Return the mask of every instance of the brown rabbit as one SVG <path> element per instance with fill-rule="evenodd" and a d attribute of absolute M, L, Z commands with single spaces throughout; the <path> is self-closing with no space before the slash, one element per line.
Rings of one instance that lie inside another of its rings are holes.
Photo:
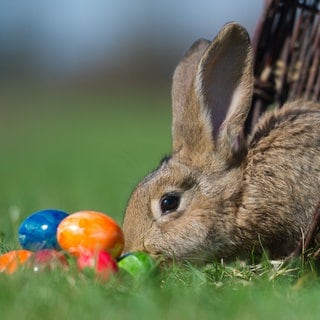
<path fill-rule="evenodd" d="M 247 139 L 244 134 L 244 127 L 253 94 L 253 56 L 248 35 L 244 28 L 235 23 L 225 25 L 213 42 L 199 40 L 192 46 L 175 70 L 172 89 L 173 109 L 172 137 L 173 143 L 172 155 L 162 161 L 159 168 L 147 176 L 135 189 L 128 204 L 123 225 L 126 243 L 125 251 L 143 250 L 156 257 L 161 256 L 168 260 L 207 261 L 213 259 L 231 259 L 248 257 L 254 251 L 266 250 L 273 259 L 289 254 L 307 228 L 313 212 L 320 199 L 320 105 L 315 103 L 297 102 L 288 103 L 281 109 L 266 113 L 260 120 Z"/>

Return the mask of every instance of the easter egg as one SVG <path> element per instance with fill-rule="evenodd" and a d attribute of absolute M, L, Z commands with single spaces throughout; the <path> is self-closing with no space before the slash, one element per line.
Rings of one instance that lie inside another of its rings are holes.
<path fill-rule="evenodd" d="M 68 264 L 67 260 L 65 256 L 62 252 L 52 249 L 44 249 L 33 253 L 35 254 L 33 254 L 28 260 L 26 264 L 29 269 L 30 267 L 33 271 L 37 272 L 42 271 L 49 271 L 59 269 L 67 269 L 68 265 Z"/>
<path fill-rule="evenodd" d="M 134 252 L 123 255 L 119 258 L 118 262 L 118 266 L 121 270 L 125 270 L 127 272 L 132 276 L 137 278 L 149 275 L 154 272 L 157 268 L 157 264 L 153 258 L 151 256 L 144 252 Z"/>
<path fill-rule="evenodd" d="M 108 252 L 116 259 L 122 252 L 124 245 L 124 236 L 122 230 L 114 220 L 108 216 L 100 212 L 90 211 L 80 211 L 75 213 L 71 214 L 60 223 L 57 230 L 57 237 L 60 247 L 75 256 L 79 256 L 81 254 L 90 254 L 98 252 L 100 249 Z"/>
<path fill-rule="evenodd" d="M 65 212 L 60 210 L 52 209 L 47 209 L 36 212 L 29 216 L 20 224 L 18 232 L 18 238 L 22 248 L 33 251 L 44 249 L 58 249 L 59 247 L 57 241 L 56 234 L 58 225 L 64 218 L 69 215 Z"/>
<path fill-rule="evenodd" d="M 118 271 L 118 267 L 116 262 L 110 253 L 101 250 L 95 253 L 81 253 L 77 259 L 77 264 L 80 270 L 93 269 L 96 275 L 99 279 L 106 280 L 113 274 Z"/>
<path fill-rule="evenodd" d="M 22 250 L 18 250 L 10 251 L 0 256 L 0 272 L 4 272 L 8 274 L 11 274 L 15 272 L 21 265 L 25 264 L 28 259 L 32 256 L 33 252 L 32 252 L 28 250 L 20 249 Z"/>

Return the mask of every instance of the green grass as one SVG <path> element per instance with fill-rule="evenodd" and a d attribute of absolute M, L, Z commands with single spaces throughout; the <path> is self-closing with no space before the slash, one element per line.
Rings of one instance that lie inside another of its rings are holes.
<path fill-rule="evenodd" d="M 113 216 L 120 224 L 128 196 L 136 182 L 157 165 L 161 157 L 170 151 L 170 97 L 147 94 L 137 96 L 131 93 L 73 94 L 66 92 L 62 94 L 13 91 L 4 94 L 0 120 L 0 144 L 1 148 L 0 167 L 0 230 L 1 234 L 0 251 L 17 248 L 17 228 L 22 219 L 34 211 L 45 208 L 60 208 L 71 213 L 81 209 L 99 210 Z M 156 278 L 135 281 L 120 277 L 106 283 L 100 283 L 89 275 L 80 274 L 73 269 L 65 272 L 35 273 L 29 270 L 22 270 L 12 275 L 0 274 L 0 301 L 1 319 L 148 319 L 316 319 L 320 313 L 320 284 L 315 265 L 309 263 L 303 264 L 298 260 L 290 265 L 275 268 L 267 260 L 261 266 L 252 266 L 238 262 L 231 265 L 211 264 L 205 267 L 179 266 L 166 267 Z"/>

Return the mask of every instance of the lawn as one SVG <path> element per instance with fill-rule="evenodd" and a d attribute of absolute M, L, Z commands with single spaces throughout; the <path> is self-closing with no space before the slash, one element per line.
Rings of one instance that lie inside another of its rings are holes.
<path fill-rule="evenodd" d="M 105 93 L 43 92 L 10 89 L 2 95 L 0 126 L 1 163 L 0 172 L 0 212 L 1 252 L 18 247 L 17 238 L 17 228 L 22 219 L 34 211 L 46 208 L 59 208 L 71 213 L 83 209 L 90 209 L 105 212 L 121 223 L 127 200 L 133 187 L 144 174 L 157 166 L 160 159 L 170 151 L 170 95 L 143 94 L 138 91 Z M 96 319 L 297 319 L 316 319 L 320 313 L 320 284 L 314 265 L 298 261 L 280 268 L 274 267 L 266 260 L 261 266 L 252 266 L 238 262 L 231 265 L 211 264 L 205 267 L 175 266 L 165 268 L 156 277 L 137 281 L 119 277 L 107 283 L 98 282 L 92 276 L 78 273 L 73 269 L 65 272 L 35 273 L 27 269 L 9 276 L 0 273 L 0 301 L 1 319 Z"/>

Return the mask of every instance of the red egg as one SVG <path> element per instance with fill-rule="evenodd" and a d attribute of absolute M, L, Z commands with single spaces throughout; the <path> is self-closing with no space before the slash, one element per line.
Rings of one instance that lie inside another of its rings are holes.
<path fill-rule="evenodd" d="M 62 221 L 59 225 L 57 231 L 57 239 L 61 248 L 73 255 L 77 257 L 83 254 L 88 255 L 94 254 L 101 250 L 107 251 L 116 259 L 122 252 L 124 245 L 124 235 L 119 225 L 110 217 L 102 213 L 93 211 L 80 211 L 70 215 L 64 219 Z"/>
<path fill-rule="evenodd" d="M 4 272 L 8 274 L 11 274 L 15 272 L 18 268 L 26 263 L 28 259 L 32 256 L 33 252 L 32 252 L 28 250 L 20 249 L 22 250 L 16 250 L 8 252 L 0 256 L 0 272 Z"/>
<path fill-rule="evenodd" d="M 68 267 L 68 263 L 66 258 L 64 254 L 61 252 L 51 249 L 44 249 L 34 253 L 31 258 L 27 261 L 27 267 L 32 268 L 35 272 L 47 270 L 49 271 L 57 269 L 65 269 Z"/>
<path fill-rule="evenodd" d="M 77 259 L 77 264 L 80 270 L 85 270 L 83 269 L 89 268 L 94 270 L 99 279 L 106 280 L 113 274 L 118 271 L 118 267 L 116 262 L 112 256 L 108 252 L 104 251 L 99 251 L 96 253 L 91 254 L 85 253 L 81 254 Z"/>

